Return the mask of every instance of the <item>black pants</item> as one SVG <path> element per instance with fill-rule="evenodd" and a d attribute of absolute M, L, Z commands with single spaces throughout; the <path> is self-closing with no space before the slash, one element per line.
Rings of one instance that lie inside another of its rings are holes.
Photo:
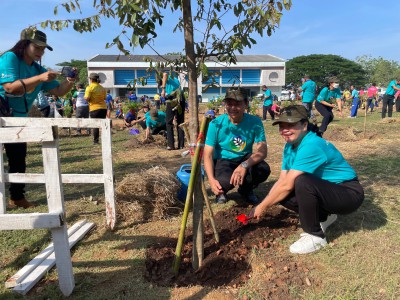
<path fill-rule="evenodd" d="M 369 108 L 372 113 L 373 111 L 374 105 L 372 104 L 373 98 L 368 98 L 367 101 L 366 108 L 365 108 L 368 113 L 368 110 Z"/>
<path fill-rule="evenodd" d="M 14 143 L 12 144 L 4 144 L 5 149 L 8 160 L 8 166 L 9 164 L 8 173 L 26 173 L 26 167 L 27 143 Z M 24 192 L 25 184 L 21 183 L 11 183 L 9 188 L 10 194 L 10 198 L 13 200 L 20 200 L 24 198 Z"/>
<path fill-rule="evenodd" d="M 332 183 L 309 174 L 302 174 L 296 178 L 294 190 L 288 197 L 279 203 L 289 209 L 298 213 L 302 229 L 307 233 L 324 238 L 325 236 L 319 224 L 326 220 L 329 214 L 347 214 L 355 211 L 362 203 L 364 199 L 364 194 L 363 189 L 357 179 L 339 184 Z"/>
<path fill-rule="evenodd" d="M 251 155 L 246 155 L 245 157 L 238 159 L 234 160 L 222 159 L 218 159 L 214 161 L 214 171 L 215 177 L 219 182 L 225 194 L 226 193 L 235 187 L 229 182 L 234 171 L 240 164 L 242 162 L 248 159 Z M 251 167 L 247 170 L 246 175 L 243 181 L 243 184 L 239 187 L 242 193 L 246 194 L 250 192 L 261 183 L 265 181 L 271 173 L 269 165 L 264 161 L 263 161 Z"/>
<path fill-rule="evenodd" d="M 323 119 L 320 128 L 319 126 L 319 131 L 323 133 L 324 132 L 326 131 L 329 124 L 334 118 L 334 116 L 332 110 L 334 108 L 326 106 L 317 101 L 316 100 L 315 107 L 319 113 L 323 116 Z"/>
<path fill-rule="evenodd" d="M 76 108 L 76 118 L 89 118 L 89 106 L 79 106 L 77 107 Z M 77 132 L 80 133 L 81 133 L 81 128 L 77 128 Z M 90 135 L 90 128 L 88 131 Z"/>
<path fill-rule="evenodd" d="M 395 102 L 396 112 L 400 112 L 400 97 L 398 97 Z"/>
<path fill-rule="evenodd" d="M 162 133 L 163 130 L 164 132 L 167 131 L 166 125 L 165 125 L 158 127 L 154 127 L 151 132 L 152 135 L 157 135 Z"/>
<path fill-rule="evenodd" d="M 172 107 L 169 101 L 166 102 L 166 123 L 167 139 L 167 143 L 168 147 L 175 148 L 174 127 L 173 122 L 175 117 L 177 121 L 177 126 L 176 126 L 178 137 L 178 148 L 184 148 L 184 139 L 185 137 L 183 129 L 178 126 L 184 122 L 185 102 L 184 97 L 182 93 L 180 102 L 178 104 L 181 108 L 181 114 L 179 114 L 178 109 Z"/>
<path fill-rule="evenodd" d="M 383 96 L 382 103 L 382 112 L 381 117 L 384 118 L 386 117 L 386 112 L 388 113 L 388 117 L 392 117 L 393 107 L 394 101 L 394 97 L 395 96 L 386 94 Z"/>
<path fill-rule="evenodd" d="M 48 118 L 50 114 L 50 106 L 47 106 L 47 107 L 40 109 L 40 111 L 42 115 L 43 118 Z"/>
<path fill-rule="evenodd" d="M 90 111 L 90 118 L 99 119 L 105 119 L 107 114 L 107 109 L 100 109 L 96 110 Z M 97 143 L 99 142 L 99 128 L 94 128 L 93 131 L 94 142 Z"/>
<path fill-rule="evenodd" d="M 271 109 L 272 107 L 272 105 L 267 105 L 269 106 L 263 106 L 263 120 L 266 120 L 267 118 L 267 110 L 271 117 L 271 120 L 274 120 L 275 118 L 275 114 L 273 110 Z"/>

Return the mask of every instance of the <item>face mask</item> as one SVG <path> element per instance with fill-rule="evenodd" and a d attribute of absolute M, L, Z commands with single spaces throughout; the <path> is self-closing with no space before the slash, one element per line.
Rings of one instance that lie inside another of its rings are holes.
<path fill-rule="evenodd" d="M 339 88 L 339 83 L 334 83 L 333 86 L 335 88 Z"/>

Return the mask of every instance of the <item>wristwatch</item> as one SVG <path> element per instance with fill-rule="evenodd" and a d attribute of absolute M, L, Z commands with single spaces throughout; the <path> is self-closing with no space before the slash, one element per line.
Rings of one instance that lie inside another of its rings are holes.
<path fill-rule="evenodd" d="M 240 166 L 247 170 L 249 166 L 248 167 L 248 162 L 247 161 L 243 161 L 240 165 L 242 165 Z"/>

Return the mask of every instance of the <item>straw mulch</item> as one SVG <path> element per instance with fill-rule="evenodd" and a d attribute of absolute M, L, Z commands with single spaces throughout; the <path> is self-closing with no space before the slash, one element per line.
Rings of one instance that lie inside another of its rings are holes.
<path fill-rule="evenodd" d="M 178 214 L 182 211 L 183 204 L 177 200 L 177 194 L 180 187 L 180 184 L 174 174 L 162 166 L 156 166 L 141 172 L 128 174 L 118 183 L 116 189 L 117 213 L 122 220 L 129 221 L 150 221 L 169 218 Z"/>

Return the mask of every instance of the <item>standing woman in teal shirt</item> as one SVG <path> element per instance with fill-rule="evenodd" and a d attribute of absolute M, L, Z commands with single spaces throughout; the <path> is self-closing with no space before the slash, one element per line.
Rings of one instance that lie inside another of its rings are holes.
<path fill-rule="evenodd" d="M 55 79 L 59 72 L 48 71 L 39 64 L 46 48 L 51 51 L 54 50 L 47 43 L 47 39 L 46 34 L 38 30 L 24 29 L 21 33 L 20 39 L 11 49 L 0 56 L 0 96 L 3 98 L 8 98 L 13 117 L 27 117 L 32 104 L 40 91 L 47 91 L 51 94 L 59 96 L 65 95 L 73 86 L 76 78 L 67 77 L 61 84 Z M 9 166 L 9 173 L 25 173 L 26 167 L 26 159 L 27 147 L 26 143 L 17 143 L 13 144 L 5 144 L 5 148 Z M 16 206 L 26 208 L 34 206 L 25 199 L 25 185 L 20 183 L 11 183 L 9 188 L 10 196 L 9 206 Z"/>
<path fill-rule="evenodd" d="M 323 88 L 317 98 L 315 105 L 315 107 L 317 110 L 323 117 L 322 123 L 319 129 L 319 134 L 321 137 L 326 130 L 329 123 L 335 118 L 332 111 L 335 106 L 336 108 L 335 102 L 337 104 L 340 116 L 342 116 L 342 110 L 341 95 L 339 87 L 339 81 L 337 77 L 330 77 L 328 80 L 327 86 Z"/>
<path fill-rule="evenodd" d="M 327 244 L 325 234 L 326 230 L 337 218 L 337 214 L 349 214 L 359 208 L 364 199 L 364 193 L 354 170 L 348 163 L 334 145 L 319 137 L 313 132 L 309 131 L 308 113 L 305 107 L 301 105 L 292 105 L 283 109 L 279 119 L 271 125 L 279 124 L 279 132 L 286 142 L 283 153 L 283 158 L 280 176 L 263 201 L 257 206 L 252 214 L 258 219 L 262 217 L 267 209 L 277 203 L 299 214 L 300 223 L 304 232 L 299 240 L 290 246 L 290 253 L 304 254 L 316 251 L 323 247 Z"/>
<path fill-rule="evenodd" d="M 262 89 L 264 92 L 263 112 L 263 120 L 266 120 L 267 118 L 267 110 L 271 117 L 271 121 L 275 119 L 275 114 L 273 110 L 272 109 L 273 101 L 273 97 L 270 89 L 265 85 L 263 85 Z"/>

